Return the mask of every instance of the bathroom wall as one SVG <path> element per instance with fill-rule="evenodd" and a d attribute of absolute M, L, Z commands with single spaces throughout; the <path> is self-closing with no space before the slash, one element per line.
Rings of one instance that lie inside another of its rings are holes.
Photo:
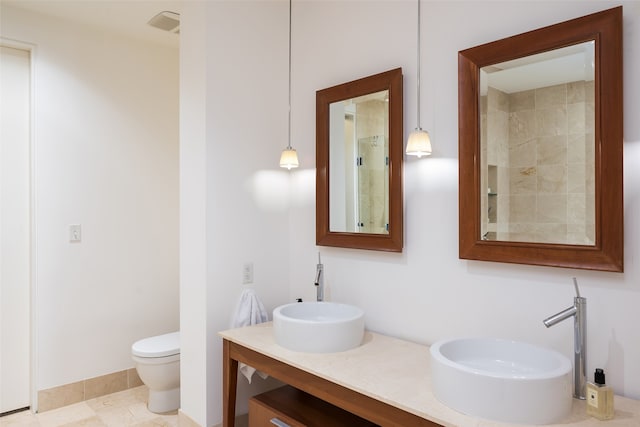
<path fill-rule="evenodd" d="M 607 1 L 549 1 L 542 8 L 539 1 L 490 2 L 478 1 L 423 1 L 422 42 L 422 90 L 421 125 L 431 133 L 434 155 L 421 159 L 407 158 L 404 175 L 406 244 L 402 254 L 320 247 L 315 246 L 315 90 L 401 66 L 404 73 L 404 134 L 416 127 L 415 1 L 306 1 L 293 3 L 292 145 L 297 149 L 302 167 L 287 174 L 277 167 L 279 152 L 287 143 L 287 2 L 189 2 L 182 16 L 182 63 L 182 113 L 181 169 L 183 197 L 181 282 L 182 330 L 191 336 L 183 345 L 183 411 L 205 427 L 221 421 L 221 348 L 215 332 L 225 327 L 240 290 L 239 275 L 243 261 L 253 259 L 256 270 L 256 288 L 269 309 L 298 297 L 314 299 L 313 275 L 318 251 L 323 255 L 328 299 L 356 304 L 365 309 L 368 329 L 426 344 L 442 338 L 463 335 L 484 335 L 526 340 L 572 355 L 572 325 L 566 322 L 546 330 L 541 319 L 571 305 L 573 296 L 571 277 L 576 276 L 589 303 L 588 370 L 603 366 L 616 393 L 640 399 L 640 343 L 637 338 L 640 298 L 640 223 L 640 122 L 640 102 L 633 96 L 625 96 L 625 274 L 619 274 L 459 260 L 458 253 L 457 54 L 459 50 L 621 4 Z M 640 3 L 626 1 L 625 6 L 625 94 L 640 92 L 640 55 Z M 242 387 L 241 400 L 258 389 Z"/>
<path fill-rule="evenodd" d="M 313 201 L 290 208 L 290 237 L 291 297 L 313 298 L 310 279 L 319 250 L 322 254 L 329 299 L 357 304 L 365 310 L 368 329 L 427 344 L 448 336 L 483 335 L 520 339 L 553 348 L 572 358 L 572 323 L 566 322 L 546 330 L 541 319 L 571 305 L 574 292 L 570 278 L 576 276 L 589 303 L 588 371 L 604 366 L 608 381 L 619 394 L 640 399 L 640 369 L 634 361 L 640 360 L 640 344 L 635 326 L 640 319 L 640 266 L 637 259 L 640 246 L 639 199 L 640 125 L 635 119 L 640 113 L 640 102 L 632 95 L 640 90 L 636 77 L 640 71 L 640 4 L 636 2 L 546 2 L 544 8 L 536 1 L 500 2 L 467 2 L 423 1 L 422 42 L 422 127 L 430 131 L 434 149 L 433 156 L 422 159 L 406 158 L 404 178 L 405 198 L 405 248 L 401 255 L 315 246 L 315 214 Z M 625 273 L 620 274 L 460 260 L 458 256 L 458 195 L 457 52 L 462 49 L 619 5 L 624 4 L 625 146 Z M 415 127 L 416 99 L 415 28 L 406 23 L 413 22 L 416 2 L 331 2 L 302 2 L 293 18 L 299 30 L 294 36 L 294 69 L 299 73 L 294 85 L 294 134 L 308 135 L 295 145 L 302 157 L 313 156 L 314 90 L 402 65 L 405 91 L 405 135 Z M 294 182 L 301 181 L 314 169 L 313 159 L 292 174 Z M 365 31 L 372 22 L 385 22 L 385 32 Z M 355 51 L 349 45 L 366 46 Z M 326 29 L 326 22 L 331 22 L 331 32 Z M 348 34 L 350 44 L 343 43 Z M 293 191 L 305 192 L 300 186 Z"/>
<path fill-rule="evenodd" d="M 270 313 L 278 305 L 289 301 L 289 205 L 313 203 L 313 194 L 305 194 L 303 200 L 290 197 L 290 187 L 295 186 L 292 173 L 278 167 L 280 153 L 287 145 L 288 2 L 222 2 L 185 2 L 181 13 L 180 94 L 181 116 L 180 145 L 180 245 L 181 267 L 180 271 L 181 367 L 181 411 L 200 425 L 210 427 L 222 420 L 222 347 L 217 332 L 229 328 L 241 291 L 252 287 Z M 251 388 L 243 377 L 239 379 L 238 413 L 247 413 L 247 397 L 275 384 L 254 376 Z M 254 284 L 242 285 L 243 264 L 253 263 Z M 308 136 L 293 131 L 292 146 L 304 145 Z M 313 153 L 300 154 L 300 161 L 304 166 L 313 163 Z M 313 191 L 313 178 L 303 184 L 304 192 Z M 292 122 L 301 119 L 294 105 L 292 113 Z"/>
<path fill-rule="evenodd" d="M 130 345 L 137 339 L 178 329 L 178 49 L 127 39 L 92 28 L 3 5 L 0 36 L 35 44 L 34 70 L 35 206 L 35 313 L 36 389 L 41 390 L 131 368 Z M 69 224 L 82 224 L 82 243 L 69 243 Z"/>

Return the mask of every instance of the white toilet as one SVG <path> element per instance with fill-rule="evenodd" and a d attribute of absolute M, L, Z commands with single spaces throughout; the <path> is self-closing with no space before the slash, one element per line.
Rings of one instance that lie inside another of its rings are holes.
<path fill-rule="evenodd" d="M 166 334 L 142 339 L 132 344 L 132 355 L 138 375 L 149 390 L 148 407 L 151 412 L 158 413 L 164 413 L 176 410 L 180 407 L 180 332 L 174 332 Z"/>

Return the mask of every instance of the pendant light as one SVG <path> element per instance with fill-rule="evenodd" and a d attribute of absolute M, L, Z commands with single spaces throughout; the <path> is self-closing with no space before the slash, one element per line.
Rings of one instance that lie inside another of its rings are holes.
<path fill-rule="evenodd" d="M 417 127 L 409 136 L 406 148 L 406 154 L 419 157 L 431 155 L 432 150 L 430 138 L 428 132 L 423 130 L 420 126 L 420 46 L 420 0 L 418 2 L 417 51 Z"/>
<path fill-rule="evenodd" d="M 298 158 L 296 150 L 292 148 L 291 143 L 291 61 L 291 38 L 292 30 L 291 32 L 292 24 L 292 0 L 289 0 L 289 51 L 288 64 L 289 64 L 288 77 L 288 145 L 282 152 L 280 160 L 280 167 L 288 169 L 297 168 L 299 165 Z"/>

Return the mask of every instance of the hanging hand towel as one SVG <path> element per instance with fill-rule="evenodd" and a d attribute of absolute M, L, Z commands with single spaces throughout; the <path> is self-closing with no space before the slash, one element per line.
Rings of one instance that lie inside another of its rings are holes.
<path fill-rule="evenodd" d="M 268 315 L 262 303 L 258 298 L 253 289 L 245 289 L 241 295 L 232 323 L 232 328 L 254 325 L 268 321 Z M 251 379 L 255 369 L 243 363 L 239 363 L 239 371 L 246 377 L 249 383 L 251 383 Z M 262 378 L 265 379 L 269 376 L 257 370 L 257 374 Z"/>

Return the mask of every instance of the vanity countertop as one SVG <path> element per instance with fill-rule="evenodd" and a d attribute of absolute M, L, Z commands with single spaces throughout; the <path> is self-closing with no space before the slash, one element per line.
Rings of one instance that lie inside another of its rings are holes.
<path fill-rule="evenodd" d="M 220 336 L 229 341 L 263 354 L 279 361 L 398 408 L 410 413 L 445 426 L 470 427 L 523 427 L 519 424 L 511 424 L 485 420 L 467 416 L 451 409 L 442 404 L 434 397 L 431 387 L 429 347 L 395 338 L 366 331 L 362 346 L 345 352 L 324 354 L 301 353 L 288 350 L 275 343 L 271 322 L 257 325 L 220 332 Z M 640 426 L 640 401 L 618 396 L 614 396 L 615 418 L 606 422 L 606 427 L 625 427 Z M 587 416 L 584 401 L 574 400 L 572 412 L 569 418 L 558 424 L 549 425 L 560 427 L 580 427 L 603 426 L 603 422 Z"/>

